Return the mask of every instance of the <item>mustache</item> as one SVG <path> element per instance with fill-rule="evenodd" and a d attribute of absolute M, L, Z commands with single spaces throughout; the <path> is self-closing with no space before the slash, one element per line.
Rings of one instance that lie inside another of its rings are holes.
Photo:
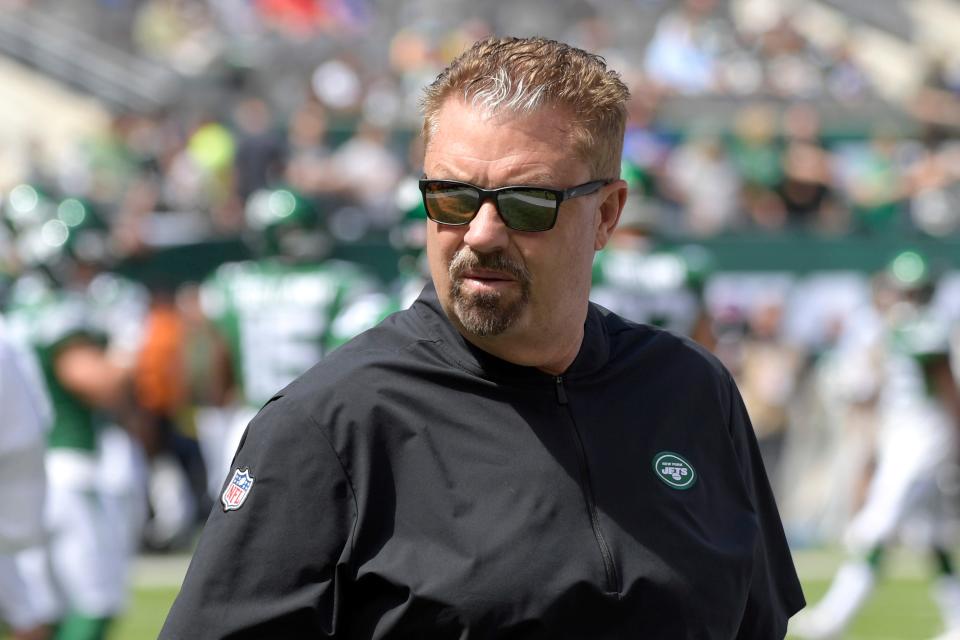
<path fill-rule="evenodd" d="M 464 247 L 455 254 L 448 269 L 451 280 L 456 281 L 468 270 L 480 268 L 508 274 L 522 284 L 527 285 L 531 279 L 531 274 L 525 265 L 511 260 L 500 250 L 494 253 L 480 254 L 476 253 L 467 247 Z"/>

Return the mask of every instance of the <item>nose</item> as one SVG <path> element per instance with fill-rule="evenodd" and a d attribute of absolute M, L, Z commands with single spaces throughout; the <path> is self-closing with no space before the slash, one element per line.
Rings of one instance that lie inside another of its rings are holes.
<path fill-rule="evenodd" d="M 478 253 L 487 253 L 507 247 L 509 229 L 504 223 L 496 209 L 493 200 L 486 200 L 482 205 L 474 219 L 469 223 L 467 231 L 464 236 L 464 243 Z"/>

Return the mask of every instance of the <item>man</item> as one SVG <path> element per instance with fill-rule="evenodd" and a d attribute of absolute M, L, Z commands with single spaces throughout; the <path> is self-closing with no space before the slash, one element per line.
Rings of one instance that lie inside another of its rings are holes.
<path fill-rule="evenodd" d="M 46 443 L 45 541 L 19 553 L 16 562 L 26 584 L 25 594 L 40 620 L 57 627 L 57 637 L 96 640 L 106 637 L 111 622 L 125 607 L 128 565 L 137 535 L 118 493 L 108 494 L 107 483 L 116 488 L 123 483 L 107 478 L 101 463 L 101 434 L 106 425 L 104 416 L 124 416 L 131 411 L 128 369 L 108 354 L 107 316 L 117 320 L 102 304 L 117 291 L 113 285 L 101 280 L 107 290 L 98 295 L 96 282 L 108 248 L 106 224 L 90 222 L 96 217 L 91 209 L 76 217 L 73 204 L 66 200 L 47 212 L 38 212 L 33 223 L 19 228 L 24 262 L 36 268 L 21 275 L 11 292 L 8 319 L 11 333 L 33 349 L 52 407 L 52 420 Z M 30 251 L 29 242 L 46 238 L 58 241 L 37 244 L 42 251 Z M 114 466 L 124 457 L 110 456 Z"/>
<path fill-rule="evenodd" d="M 210 520 L 161 637 L 524 638 L 783 638 L 788 617 L 804 603 L 746 416 L 730 376 L 696 346 L 658 330 L 628 323 L 588 303 L 593 253 L 606 244 L 624 205 L 626 187 L 618 176 L 627 89 L 599 58 L 557 42 L 536 39 L 484 39 L 459 58 L 426 90 L 425 173 L 421 186 L 429 216 L 427 246 L 432 282 L 414 304 L 339 349 L 265 405 L 246 432 L 221 499 Z"/>
<path fill-rule="evenodd" d="M 332 242 L 320 211 L 310 200 L 287 188 L 257 190 L 245 206 L 249 228 L 260 234 L 252 240 L 258 259 L 224 264 L 200 285 L 198 305 L 215 334 L 206 340 L 209 349 L 216 352 L 221 342 L 227 353 L 228 365 L 200 366 L 199 384 L 192 384 L 195 397 L 201 395 L 196 423 L 200 442 L 208 470 L 208 489 L 216 500 L 246 424 L 276 391 L 307 370 L 326 353 L 333 340 L 333 319 L 357 297 L 375 288 L 374 280 L 357 265 L 329 257 Z M 232 374 L 225 390 L 196 390 L 210 385 L 213 371 L 225 369 Z M 193 330 L 189 349 L 202 349 L 202 342 Z M 204 396 L 211 396 L 220 403 L 210 403 Z"/>

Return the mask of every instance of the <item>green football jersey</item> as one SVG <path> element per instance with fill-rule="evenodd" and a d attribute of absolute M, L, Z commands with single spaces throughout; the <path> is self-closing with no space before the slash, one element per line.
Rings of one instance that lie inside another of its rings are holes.
<path fill-rule="evenodd" d="M 223 264 L 201 287 L 201 304 L 205 313 L 217 326 L 226 340 L 232 359 L 236 385 L 246 402 L 254 406 L 262 406 L 278 391 L 317 362 L 333 345 L 331 327 L 334 318 L 355 299 L 376 289 L 375 280 L 354 264 L 335 260 L 314 264 L 293 264 L 274 259 Z"/>
<path fill-rule="evenodd" d="M 48 437 L 50 447 L 95 451 L 97 441 L 98 421 L 95 411 L 60 384 L 54 372 L 56 357 L 64 347 L 75 341 L 85 341 L 105 346 L 106 336 L 96 326 L 88 297 L 84 292 L 59 290 L 43 278 L 35 275 L 21 277 L 15 285 L 10 298 L 8 319 L 12 330 L 33 347 L 37 355 L 53 408 L 53 425 Z"/>
<path fill-rule="evenodd" d="M 928 377 L 930 373 L 927 365 L 936 360 L 948 360 L 950 355 L 950 322 L 929 308 L 909 310 L 893 320 L 889 329 L 887 345 L 887 383 L 885 391 L 885 400 L 900 405 L 935 397 L 936 393 L 933 381 Z"/>
<path fill-rule="evenodd" d="M 409 307 L 417 298 L 428 280 L 423 276 L 415 273 L 400 275 L 387 292 L 375 291 L 362 296 L 349 305 L 335 318 L 331 328 L 330 346 L 334 348 L 340 346 L 359 334 L 373 327 L 388 316 Z"/>
<path fill-rule="evenodd" d="M 624 317 L 635 322 L 659 326 L 683 334 L 690 334 L 701 306 L 696 295 L 689 285 L 691 275 L 687 263 L 680 254 L 664 251 L 646 253 L 638 251 L 609 247 L 596 254 L 593 267 L 593 280 L 590 298 L 595 302 Z"/>

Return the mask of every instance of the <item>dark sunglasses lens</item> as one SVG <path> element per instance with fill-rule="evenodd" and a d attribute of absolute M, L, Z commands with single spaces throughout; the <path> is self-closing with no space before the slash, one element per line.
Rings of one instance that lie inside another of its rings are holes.
<path fill-rule="evenodd" d="M 554 224 L 557 208 L 556 194 L 548 191 L 533 189 L 514 189 L 499 193 L 498 206 L 501 215 L 511 228 L 522 231 L 542 231 L 551 228 Z"/>
<path fill-rule="evenodd" d="M 427 185 L 424 191 L 426 209 L 429 216 L 434 221 L 445 224 L 459 225 L 468 223 L 479 208 L 479 193 L 472 187 L 437 183 Z"/>

